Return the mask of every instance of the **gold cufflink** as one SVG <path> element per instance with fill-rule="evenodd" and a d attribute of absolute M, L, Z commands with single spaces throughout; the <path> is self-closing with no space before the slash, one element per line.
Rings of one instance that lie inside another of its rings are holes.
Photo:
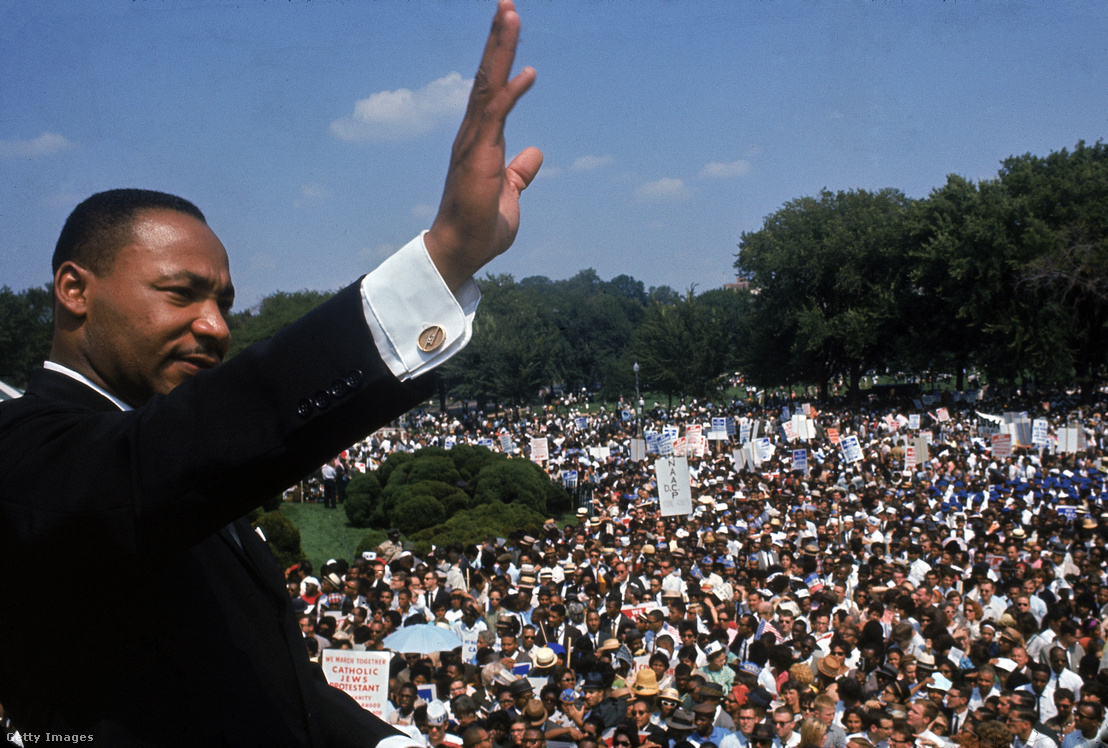
<path fill-rule="evenodd" d="M 418 346 L 422 352 L 431 352 L 441 347 L 445 340 L 445 332 L 442 327 L 435 325 L 424 330 L 420 335 L 418 341 Z"/>

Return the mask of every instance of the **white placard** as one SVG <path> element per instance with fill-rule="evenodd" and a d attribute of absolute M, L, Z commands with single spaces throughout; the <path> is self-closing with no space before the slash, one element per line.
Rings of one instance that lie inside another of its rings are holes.
<path fill-rule="evenodd" d="M 1003 458 L 1011 455 L 1012 447 L 1012 435 L 1007 434 L 995 434 L 991 436 L 992 455 L 996 458 Z"/>
<path fill-rule="evenodd" d="M 798 449 L 796 450 L 792 450 L 792 470 L 801 472 L 806 475 L 808 474 L 808 470 L 807 449 Z"/>
<path fill-rule="evenodd" d="M 856 435 L 850 435 L 841 438 L 840 443 L 843 450 L 845 461 L 853 463 L 862 461 L 863 455 L 858 439 Z"/>
<path fill-rule="evenodd" d="M 387 717 L 389 668 L 391 657 L 391 652 L 361 651 L 334 649 L 322 649 L 321 665 L 328 684 L 346 692 L 363 708 L 383 719 Z"/>
<path fill-rule="evenodd" d="M 679 457 L 657 459 L 655 463 L 655 472 L 659 495 L 659 502 L 662 516 L 689 515 L 692 511 L 692 503 L 688 464 L 687 459 Z"/>
<path fill-rule="evenodd" d="M 548 441 L 548 437 L 531 438 L 531 457 L 532 461 L 539 462 L 545 461 L 549 458 Z"/>

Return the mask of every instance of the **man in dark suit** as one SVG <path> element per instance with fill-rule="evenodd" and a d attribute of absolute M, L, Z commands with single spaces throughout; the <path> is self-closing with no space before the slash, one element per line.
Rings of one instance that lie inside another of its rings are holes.
<path fill-rule="evenodd" d="M 509 0 L 501 1 L 451 161 L 442 203 L 431 230 L 364 278 L 268 341 L 221 363 L 230 343 L 226 319 L 233 297 L 226 252 L 195 205 L 167 194 L 133 190 L 102 192 L 79 205 L 65 225 L 54 256 L 55 334 L 49 362 L 34 375 L 24 396 L 0 406 L 0 556 L 6 572 L 0 607 L 0 702 L 22 732 L 85 736 L 103 745 L 411 746 L 411 741 L 314 676 L 280 568 L 242 515 L 428 395 L 427 372 L 468 337 L 467 317 L 476 303 L 472 274 L 511 244 L 518 226 L 518 199 L 541 165 L 541 153 L 528 148 L 505 168 L 503 130 L 506 115 L 534 80 L 532 69 L 509 78 L 520 22 Z M 60 588 L 77 617 L 30 614 L 55 606 Z"/>

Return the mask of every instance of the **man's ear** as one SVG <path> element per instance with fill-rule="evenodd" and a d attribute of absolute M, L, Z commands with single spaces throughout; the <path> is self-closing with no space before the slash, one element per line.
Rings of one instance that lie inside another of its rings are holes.
<path fill-rule="evenodd" d="M 89 283 L 92 275 L 90 271 L 71 261 L 65 261 L 59 268 L 54 277 L 53 292 L 56 303 L 70 315 L 76 318 L 82 318 L 87 314 Z"/>

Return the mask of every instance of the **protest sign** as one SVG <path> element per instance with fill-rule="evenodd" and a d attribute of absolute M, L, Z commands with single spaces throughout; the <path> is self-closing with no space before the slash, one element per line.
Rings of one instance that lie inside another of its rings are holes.
<path fill-rule="evenodd" d="M 1011 434 L 1003 434 L 999 433 L 991 436 L 991 445 L 993 458 L 1001 458 L 1010 456 L 1012 451 L 1012 438 Z"/>
<path fill-rule="evenodd" d="M 764 437 L 755 441 L 756 450 L 759 465 L 772 459 L 775 449 L 769 437 Z"/>
<path fill-rule="evenodd" d="M 531 439 L 531 459 L 536 463 L 545 461 L 549 459 L 548 442 L 548 437 L 536 437 Z"/>
<path fill-rule="evenodd" d="M 841 439 L 841 444 L 844 455 L 844 460 L 851 463 L 863 461 L 863 453 L 856 435 L 850 435 Z"/>
<path fill-rule="evenodd" d="M 647 449 L 645 439 L 636 439 L 630 440 L 630 460 L 638 462 L 643 461 L 646 457 Z"/>
<path fill-rule="evenodd" d="M 659 494 L 659 503 L 662 516 L 689 515 L 692 511 L 692 503 L 688 464 L 687 459 L 681 457 L 659 458 L 655 463 L 655 473 Z"/>
<path fill-rule="evenodd" d="M 908 428 L 911 430 L 919 430 L 920 426 L 920 414 L 910 414 L 908 417 Z"/>
<path fill-rule="evenodd" d="M 567 488 L 575 488 L 578 484 L 578 471 L 574 470 L 570 470 L 568 471 L 562 471 L 561 475 L 563 484 Z"/>
<path fill-rule="evenodd" d="M 322 649 L 321 666 L 328 684 L 346 692 L 363 708 L 383 719 L 387 716 L 390 652 L 378 652 L 335 649 Z"/>
<path fill-rule="evenodd" d="M 1044 449 L 1049 448 L 1050 444 L 1049 431 L 1049 422 L 1045 419 L 1035 419 L 1032 428 L 1032 444 L 1040 449 Z"/>
<path fill-rule="evenodd" d="M 603 461 L 609 459 L 611 455 L 611 448 L 608 446 L 593 446 L 588 448 L 588 453 L 594 460 Z"/>
<path fill-rule="evenodd" d="M 807 449 L 798 449 L 792 451 L 792 470 L 801 472 L 806 475 L 808 474 Z"/>
<path fill-rule="evenodd" d="M 783 430 L 787 441 L 791 443 L 796 440 L 797 436 L 793 423 L 789 421 L 783 424 Z"/>
<path fill-rule="evenodd" d="M 840 436 L 837 428 L 827 428 L 826 434 L 831 444 L 836 445 L 840 445 Z"/>
<path fill-rule="evenodd" d="M 501 451 L 505 453 L 511 453 L 514 449 L 514 444 L 510 434 L 504 433 L 500 435 L 499 439 Z"/>
<path fill-rule="evenodd" d="M 668 433 L 663 433 L 660 437 L 658 443 L 658 454 L 665 456 L 672 456 L 674 453 L 674 438 L 672 434 Z"/>

